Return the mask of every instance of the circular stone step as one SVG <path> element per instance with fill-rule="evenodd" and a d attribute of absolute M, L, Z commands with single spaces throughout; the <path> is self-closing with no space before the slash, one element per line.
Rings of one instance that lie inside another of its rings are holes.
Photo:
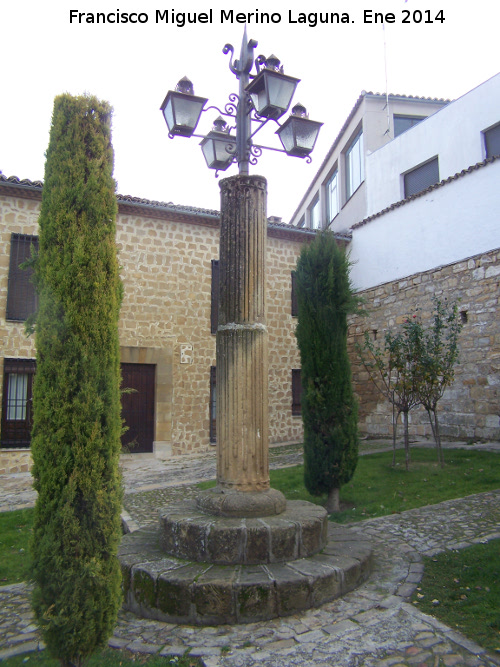
<path fill-rule="evenodd" d="M 249 623 L 288 615 L 321 605 L 343 595 L 357 587 L 369 577 L 372 565 L 372 551 L 370 543 L 354 532 L 336 524 L 328 523 L 328 543 L 321 553 L 308 558 L 302 558 L 288 562 L 256 565 L 218 565 L 181 559 L 166 555 L 159 546 L 159 536 L 157 528 L 145 528 L 124 536 L 119 553 L 123 576 L 125 608 L 143 617 L 168 622 L 201 625 L 209 625 Z"/>
<path fill-rule="evenodd" d="M 259 564 L 284 562 L 312 556 L 325 547 L 327 540 L 327 530 L 328 520 L 326 510 L 322 507 L 305 501 L 289 501 L 285 511 L 278 515 L 255 518 L 238 518 L 218 517 L 205 513 L 198 508 L 194 501 L 190 502 L 183 501 L 169 506 L 160 516 L 160 547 L 166 554 L 179 558 L 222 565 L 235 564 Z"/>

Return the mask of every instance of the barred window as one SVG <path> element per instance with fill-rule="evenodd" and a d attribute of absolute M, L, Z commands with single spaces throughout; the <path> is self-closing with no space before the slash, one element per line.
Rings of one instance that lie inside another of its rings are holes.
<path fill-rule="evenodd" d="M 29 359 L 4 359 L 4 368 L 1 430 L 1 446 L 10 448 L 19 447 L 29 447 L 31 438 L 32 414 L 32 383 L 35 370 L 35 360 Z"/>
<path fill-rule="evenodd" d="M 438 157 L 435 158 L 427 162 L 404 174 L 404 194 L 405 198 L 418 193 L 439 182 L 439 170 Z"/>
<path fill-rule="evenodd" d="M 37 308 L 37 298 L 35 289 L 32 280 L 33 271 L 31 268 L 21 269 L 20 266 L 31 257 L 31 247 L 38 251 L 38 237 L 18 234 L 11 234 L 10 261 L 8 283 L 6 320 L 22 321 L 26 320 L 28 316 L 34 313 Z"/>

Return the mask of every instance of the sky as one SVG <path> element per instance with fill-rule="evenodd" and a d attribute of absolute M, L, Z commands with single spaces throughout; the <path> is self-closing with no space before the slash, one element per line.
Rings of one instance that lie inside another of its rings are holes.
<path fill-rule="evenodd" d="M 158 201 L 218 210 L 220 206 L 220 193 L 215 171 L 207 169 L 197 138 L 170 138 L 159 108 L 165 96 L 184 75 L 194 83 L 195 94 L 209 98 L 208 104 L 223 109 L 231 93 L 238 92 L 238 81 L 229 69 L 229 56 L 222 53 L 225 43 L 232 43 L 238 58 L 246 17 L 248 37 L 259 42 L 254 55 L 275 55 L 281 60 L 285 73 L 301 79 L 292 102 L 305 104 L 311 119 L 324 122 L 310 163 L 272 151 L 266 151 L 250 172 L 265 176 L 268 182 L 268 213 L 288 222 L 348 115 L 362 91 L 456 99 L 500 71 L 498 37 L 500 10 L 499 0 L 475 0 L 474 4 L 455 0 L 340 0 L 334 3 L 323 0 L 254 1 L 186 0 L 162 4 L 159 0 L 27 0 L 0 3 L 0 47 L 2 55 L 0 82 L 0 170 L 3 175 L 42 181 L 54 99 L 59 93 L 91 94 L 109 102 L 113 108 L 114 173 L 118 193 Z M 141 14 L 142 23 L 88 23 L 97 14 Z M 254 140 L 280 149 L 278 138 L 269 124 Z M 210 130 L 218 112 L 204 112 L 198 131 L 203 134 Z M 200 22 L 211 9 L 212 23 Z M 222 177 L 238 173 L 234 165 Z M 166 12 L 170 22 L 155 19 Z M 386 19 L 375 23 L 375 14 Z M 269 24 L 263 13 L 272 16 Z"/>

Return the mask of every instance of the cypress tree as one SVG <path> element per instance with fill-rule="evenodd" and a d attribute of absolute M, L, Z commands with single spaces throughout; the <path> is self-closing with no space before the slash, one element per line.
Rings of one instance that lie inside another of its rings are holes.
<path fill-rule="evenodd" d="M 352 388 L 350 364 L 347 349 L 347 314 L 358 311 L 359 300 L 352 291 L 349 275 L 349 261 L 345 252 L 338 247 L 332 232 L 323 232 L 308 246 L 304 246 L 297 264 L 296 277 L 298 304 L 298 322 L 296 333 L 301 358 L 302 398 L 302 415 L 304 427 L 304 480 L 307 490 L 313 495 L 328 494 L 327 511 L 339 511 L 339 489 L 352 478 L 357 464 L 358 454 L 357 404 Z"/>
<path fill-rule="evenodd" d="M 34 590 L 33 608 L 49 652 L 65 666 L 79 666 L 95 649 L 105 645 L 113 629 L 121 599 L 121 573 L 116 554 L 120 539 L 121 482 L 119 468 L 121 423 L 118 321 L 122 290 L 115 246 L 116 201 L 111 140 L 111 107 L 91 96 L 72 97 L 66 94 L 55 98 L 49 144 L 46 156 L 45 175 L 39 227 L 39 254 L 34 266 L 40 306 L 35 323 L 37 366 L 33 395 L 34 418 L 32 444 L 34 486 L 38 492 L 32 541 Z"/>

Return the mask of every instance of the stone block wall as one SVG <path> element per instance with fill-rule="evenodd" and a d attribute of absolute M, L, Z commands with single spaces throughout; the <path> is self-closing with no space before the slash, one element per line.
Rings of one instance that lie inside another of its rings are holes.
<path fill-rule="evenodd" d="M 122 362 L 151 363 L 156 365 L 155 451 L 160 457 L 205 451 L 210 448 L 209 431 L 210 367 L 215 365 L 215 336 L 210 330 L 212 260 L 219 258 L 219 222 L 217 216 L 180 213 L 165 206 L 143 206 L 121 201 L 117 221 L 117 245 L 124 289 L 124 296 L 119 325 Z M 294 335 L 296 320 L 291 315 L 291 275 L 305 237 L 303 233 L 278 230 L 268 235 L 267 278 L 269 357 L 270 443 L 300 441 L 302 434 L 302 419 L 292 416 L 291 370 L 301 366 Z M 2 244 L 0 255 L 0 372 L 3 379 L 3 358 L 32 358 L 36 356 L 33 339 L 25 337 L 23 322 L 5 321 L 11 232 L 36 235 L 42 189 L 22 196 L 0 195 L 0 237 Z M 0 401 L 3 385 L 0 381 Z"/>
<path fill-rule="evenodd" d="M 445 393 L 438 406 L 439 420 L 443 436 L 450 439 L 472 440 L 499 440 L 500 434 L 500 251 L 494 250 L 462 261 L 372 288 L 363 292 L 368 312 L 367 317 L 352 317 L 349 338 L 353 377 L 360 404 L 360 431 L 371 437 L 392 435 L 392 412 L 390 404 L 375 389 L 354 348 L 354 341 L 363 342 L 362 335 L 366 329 L 382 343 L 386 331 L 395 327 L 418 310 L 424 320 L 431 318 L 434 297 L 441 299 L 458 300 L 460 311 L 465 322 L 459 338 L 460 353 L 453 384 Z M 421 407 L 410 412 L 410 435 L 433 437 L 425 411 Z"/>

